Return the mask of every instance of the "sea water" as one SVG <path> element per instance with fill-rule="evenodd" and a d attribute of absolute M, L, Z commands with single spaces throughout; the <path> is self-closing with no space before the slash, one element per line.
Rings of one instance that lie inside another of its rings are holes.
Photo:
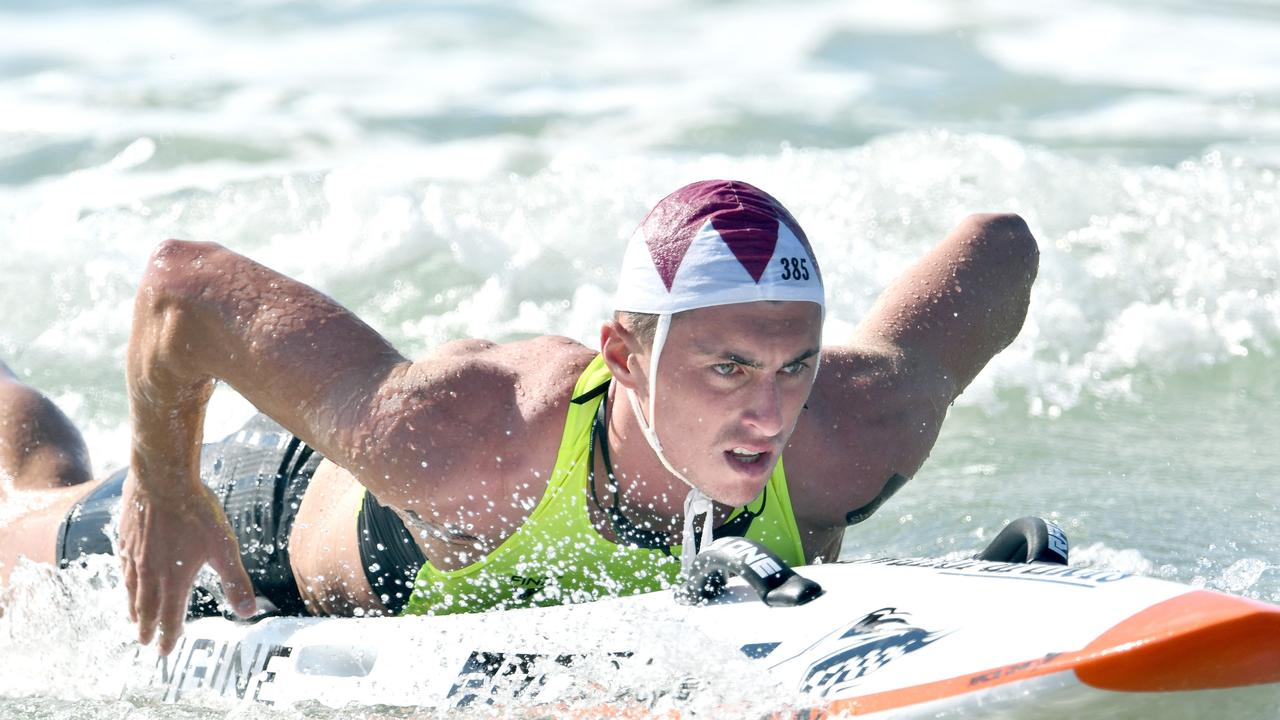
<path fill-rule="evenodd" d="M 738 177 L 769 189 L 795 213 L 814 242 L 829 286 L 828 343 L 846 339 L 886 285 L 972 211 L 1015 211 L 1025 218 L 1041 244 L 1040 268 L 1024 329 L 953 405 L 934 452 L 917 476 L 873 518 L 846 533 L 843 556 L 973 554 L 1009 519 L 1033 513 L 1057 520 L 1072 538 L 1074 563 L 1131 571 L 1280 603 L 1280 372 L 1280 8 L 1266 2 L 1084 1 L 1066 5 L 1002 2 L 700 1 L 430 3 L 260 0 L 179 3 L 0 0 L 0 359 L 58 403 L 84 432 L 99 473 L 126 462 L 129 441 L 122 367 L 134 290 L 149 251 L 165 237 L 213 240 L 319 288 L 360 315 L 409 357 L 464 336 L 506 341 L 554 332 L 592 345 L 609 306 L 623 242 L 649 207 L 674 187 L 702 177 Z M 6 592 L 7 616 L 0 620 L 0 718 L 328 717 L 319 708 L 202 710 L 101 697 L 90 666 L 129 639 L 118 588 L 107 566 L 99 577 L 62 579 L 29 567 Z M 209 435 L 231 431 L 250 409 L 220 390 L 209 413 Z M 1249 700 L 1243 716 L 1280 717 L 1274 693 Z"/>

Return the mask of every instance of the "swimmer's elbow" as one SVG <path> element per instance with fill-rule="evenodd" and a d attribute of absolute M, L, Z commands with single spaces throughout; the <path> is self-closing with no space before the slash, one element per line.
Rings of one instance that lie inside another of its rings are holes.
<path fill-rule="evenodd" d="M 968 216 L 962 223 L 962 228 L 968 231 L 966 235 L 982 242 L 985 251 L 994 255 L 1000 265 L 1023 277 L 1029 285 L 1038 272 L 1039 252 L 1038 243 L 1024 219 L 1016 213 L 982 213 Z"/>
<path fill-rule="evenodd" d="M 179 364 L 184 357 L 195 351 L 201 337 L 207 334 L 196 328 L 194 319 L 202 314 L 197 310 L 201 295 L 209 285 L 209 273 L 216 271 L 210 267 L 217 254 L 229 252 L 217 244 L 170 239 L 159 243 L 150 255 L 135 297 L 130 348 L 130 365 L 137 369 Z"/>
<path fill-rule="evenodd" d="M 221 274 L 223 265 L 221 258 L 232 253 L 216 243 L 168 239 L 158 244 L 149 257 L 138 287 L 134 309 L 134 323 L 169 316 L 170 322 L 178 315 L 185 315 L 204 298 L 217 283 L 217 275 Z"/>
<path fill-rule="evenodd" d="M 179 299 L 186 293 L 199 288 L 202 283 L 201 278 L 215 262 L 216 256 L 228 251 L 217 243 L 167 239 L 158 244 L 149 257 L 145 268 L 140 286 L 140 294 L 144 293 L 157 301 Z"/>

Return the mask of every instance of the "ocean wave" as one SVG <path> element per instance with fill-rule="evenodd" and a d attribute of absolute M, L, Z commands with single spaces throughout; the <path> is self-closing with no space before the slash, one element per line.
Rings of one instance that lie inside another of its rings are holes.
<path fill-rule="evenodd" d="M 164 236 L 215 240 L 312 284 L 353 308 L 407 353 L 420 354 L 446 340 L 466 336 L 503 340 L 541 333 L 563 333 L 590 345 L 609 306 L 622 244 L 649 206 L 672 188 L 701 176 L 734 176 L 763 185 L 790 206 L 816 244 L 829 286 L 828 342 L 839 342 L 865 314 L 883 287 L 971 211 L 1021 212 L 1041 242 L 1040 270 L 1025 327 L 1015 343 L 996 357 L 961 399 L 961 404 L 1001 411 L 1010 390 L 1022 397 L 1022 412 L 1053 415 L 1091 398 L 1124 397 L 1141 378 L 1175 376 L 1250 356 L 1273 357 L 1280 347 L 1280 195 L 1275 170 L 1215 152 L 1169 167 L 1086 161 L 1005 137 L 932 131 L 890 135 L 849 150 L 793 149 L 757 156 L 697 155 L 625 156 L 608 160 L 568 152 L 529 175 L 494 171 L 481 178 L 438 177 L 418 167 L 391 173 L 367 164 L 227 181 L 204 189 L 181 172 L 145 181 L 154 193 L 121 203 L 120 186 L 152 146 L 130 146 L 93 173 L 68 176 L 36 191 L 13 194 L 0 208 L 7 264 L 0 305 L 16 309 L 0 329 L 0 350 L 12 366 L 49 393 L 79 398 L 75 420 L 107 430 L 125 416 L 121 372 L 133 291 L 150 249 Z"/>

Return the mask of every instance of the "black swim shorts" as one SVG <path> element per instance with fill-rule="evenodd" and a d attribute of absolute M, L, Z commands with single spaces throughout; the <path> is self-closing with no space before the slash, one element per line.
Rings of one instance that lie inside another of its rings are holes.
<path fill-rule="evenodd" d="M 322 459 L 320 455 L 265 415 L 257 415 L 238 431 L 219 442 L 203 445 L 201 459 L 201 479 L 219 498 L 241 547 L 241 557 L 257 595 L 269 600 L 279 614 L 306 614 L 306 610 L 293 575 L 289 559 L 289 537 L 299 506 L 311 478 Z M 397 613 L 406 605 L 412 581 L 425 559 L 397 514 L 367 493 L 358 518 L 359 547 L 367 579 L 390 612 Z M 112 554 L 112 515 L 120 496 L 127 469 L 120 469 L 71 509 L 58 530 L 57 555 L 62 568 L 89 554 Z M 217 614 L 217 608 L 208 591 L 197 588 L 191 609 L 193 615 Z"/>

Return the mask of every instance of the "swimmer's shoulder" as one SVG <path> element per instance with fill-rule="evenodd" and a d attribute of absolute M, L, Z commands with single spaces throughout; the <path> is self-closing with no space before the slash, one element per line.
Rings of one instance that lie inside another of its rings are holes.
<path fill-rule="evenodd" d="M 369 443 L 377 445 L 375 456 L 390 458 L 386 464 L 399 480 L 380 493 L 379 500 L 401 510 L 426 502 L 461 512 L 481 512 L 494 497 L 511 497 L 516 488 L 530 488 L 551 475 L 575 382 L 595 353 L 567 338 L 539 337 L 505 343 L 465 339 L 448 343 L 401 369 L 377 404 L 378 415 L 365 423 Z"/>
<path fill-rule="evenodd" d="M 446 343 L 416 362 L 429 364 L 443 361 L 445 365 L 496 378 L 504 378 L 506 383 L 517 383 L 522 391 L 557 397 L 571 392 L 580 374 L 598 353 L 573 339 L 562 336 L 546 335 L 504 343 L 480 339 L 462 339 Z"/>
<path fill-rule="evenodd" d="M 823 347 L 821 364 L 809 405 L 814 415 L 823 418 L 833 416 L 860 418 L 864 423 L 894 423 L 894 418 L 904 414 L 911 415 L 910 409 L 922 403 L 949 405 L 958 393 L 957 383 L 938 362 L 929 356 L 885 342 L 857 342 L 845 345 Z"/>
<path fill-rule="evenodd" d="M 558 444 L 566 411 L 578 378 L 597 353 L 570 338 L 558 336 L 540 336 L 504 343 L 471 339 L 449 342 L 415 363 L 428 373 L 441 377 L 461 401 L 455 415 L 468 418 L 476 439 L 501 440 L 520 439 L 529 444 L 537 455 Z M 490 428 L 500 428 L 497 438 L 486 437 Z"/>
<path fill-rule="evenodd" d="M 924 359 L 885 344 L 861 344 L 824 349 L 822 363 L 812 392 L 784 454 L 790 486 L 795 487 L 797 513 L 820 517 L 822 525 L 841 523 L 847 511 L 874 501 L 892 475 L 913 476 L 928 456 L 954 394 L 954 386 L 941 370 Z"/>

